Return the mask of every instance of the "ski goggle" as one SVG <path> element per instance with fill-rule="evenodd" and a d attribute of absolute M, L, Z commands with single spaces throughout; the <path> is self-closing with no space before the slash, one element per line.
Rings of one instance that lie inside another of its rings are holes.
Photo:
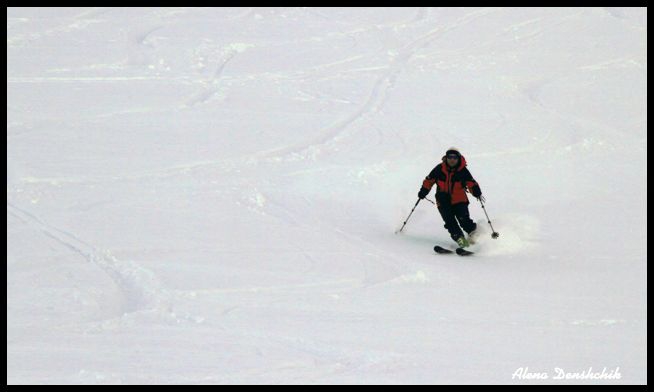
<path fill-rule="evenodd" d="M 449 155 L 448 154 L 447 159 L 452 160 L 457 160 L 460 158 L 456 155 Z"/>

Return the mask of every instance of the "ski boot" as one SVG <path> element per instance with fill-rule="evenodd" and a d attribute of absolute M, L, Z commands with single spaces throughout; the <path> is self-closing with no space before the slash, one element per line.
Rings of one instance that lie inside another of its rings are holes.
<path fill-rule="evenodd" d="M 460 248 L 465 248 L 470 246 L 470 244 L 468 240 L 466 239 L 464 235 L 461 235 L 460 237 L 455 240 Z"/>
<path fill-rule="evenodd" d="M 480 234 L 478 229 L 476 229 L 469 233 L 468 234 L 468 241 L 471 245 L 475 244 L 478 238 L 479 234 Z"/>

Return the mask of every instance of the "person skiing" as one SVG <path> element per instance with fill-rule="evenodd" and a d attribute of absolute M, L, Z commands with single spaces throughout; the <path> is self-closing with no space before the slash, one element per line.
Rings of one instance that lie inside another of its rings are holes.
<path fill-rule="evenodd" d="M 468 208 L 469 202 L 466 193 L 468 189 L 477 200 L 483 201 L 482 193 L 479 186 L 467 168 L 466 161 L 457 148 L 453 147 L 447 150 L 441 161 L 425 178 L 418 194 L 419 199 L 424 199 L 435 183 L 437 187 L 435 196 L 438 209 L 445 224 L 444 226 L 448 231 L 452 239 L 462 248 L 468 247 L 470 242 L 463 233 L 464 230 L 471 238 L 478 226 L 470 217 Z"/>

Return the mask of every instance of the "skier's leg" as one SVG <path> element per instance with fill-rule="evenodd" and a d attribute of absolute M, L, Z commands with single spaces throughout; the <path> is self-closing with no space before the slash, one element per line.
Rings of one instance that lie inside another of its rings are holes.
<path fill-rule="evenodd" d="M 453 213 L 458 221 L 460 225 L 466 233 L 472 233 L 477 228 L 477 224 L 470 218 L 468 207 L 468 203 L 458 203 L 454 205 L 453 204 L 452 209 Z"/>
<path fill-rule="evenodd" d="M 438 209 L 445 224 L 444 226 L 448 231 L 454 241 L 464 235 L 456 220 L 454 212 L 451 206 L 447 205 L 442 205 L 438 207 Z"/>

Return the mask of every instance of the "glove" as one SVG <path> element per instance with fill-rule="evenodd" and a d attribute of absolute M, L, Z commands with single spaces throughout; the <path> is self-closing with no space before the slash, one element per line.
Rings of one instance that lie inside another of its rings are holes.
<path fill-rule="evenodd" d="M 478 185 L 475 184 L 471 189 L 471 192 L 474 197 L 478 199 L 481 197 L 482 193 Z"/>
<path fill-rule="evenodd" d="M 425 187 L 421 187 L 421 188 L 418 194 L 419 199 L 424 199 L 427 195 L 429 193 L 429 189 L 423 188 Z"/>
<path fill-rule="evenodd" d="M 483 197 L 480 189 L 478 185 L 475 184 L 471 189 L 471 192 L 474 197 L 481 202 L 485 202 L 485 198 Z"/>

